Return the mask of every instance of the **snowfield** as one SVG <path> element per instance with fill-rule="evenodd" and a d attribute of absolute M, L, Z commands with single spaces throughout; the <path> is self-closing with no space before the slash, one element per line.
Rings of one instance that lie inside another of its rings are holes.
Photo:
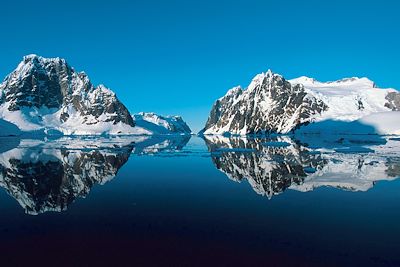
<path fill-rule="evenodd" d="M 391 110 L 384 105 L 388 102 L 386 98 L 387 94 L 391 92 L 397 92 L 397 90 L 391 88 L 387 89 L 377 88 L 374 82 L 366 78 L 356 78 L 358 77 L 347 78 L 332 82 L 320 82 L 308 77 L 302 76 L 302 77 L 290 80 L 288 81 L 293 84 L 302 84 L 308 93 L 323 101 L 330 107 L 320 115 L 315 117 L 316 120 L 333 119 L 337 120 L 352 121 L 375 112 L 383 112 Z"/>

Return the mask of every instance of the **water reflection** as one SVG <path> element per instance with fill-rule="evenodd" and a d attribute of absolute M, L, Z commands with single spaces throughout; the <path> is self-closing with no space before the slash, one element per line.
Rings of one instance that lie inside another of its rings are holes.
<path fill-rule="evenodd" d="M 96 147 L 88 143 L 87 146 L 80 146 L 76 143 L 72 143 L 71 147 L 60 145 L 54 147 L 43 141 L 33 140 L 22 140 L 19 146 L 4 153 L 0 154 L 0 186 L 4 188 L 11 196 L 15 198 L 28 214 L 37 214 L 48 211 L 63 211 L 78 197 L 83 197 L 87 195 L 94 184 L 103 184 L 114 178 L 120 168 L 126 163 L 133 148 L 133 145 L 122 145 L 110 147 Z"/>
<path fill-rule="evenodd" d="M 311 147 L 287 136 L 279 136 L 272 138 L 246 139 L 235 137 L 205 136 L 205 140 L 211 155 L 214 165 L 231 179 L 238 182 L 246 179 L 256 192 L 269 198 L 281 193 L 287 189 L 291 189 L 306 192 L 321 186 L 328 186 L 351 191 L 365 191 L 371 188 L 379 180 L 391 180 L 397 178 L 400 174 L 400 158 L 393 147 L 393 143 L 387 142 L 380 142 L 375 146 L 360 146 L 361 141 L 357 142 L 357 146 L 347 146 L 352 142 L 347 142 L 341 137 L 335 145 L 332 141 L 329 148 L 318 146 Z"/>
<path fill-rule="evenodd" d="M 170 138 L 143 136 L 136 137 L 121 137 L 113 138 L 97 137 L 63 138 L 52 140 L 28 139 L 19 140 L 3 139 L 4 144 L 0 153 L 0 184 L 24 209 L 26 213 L 34 215 L 48 211 L 55 211 L 59 212 L 67 209 L 70 204 L 78 197 L 85 197 L 96 183 L 102 185 L 114 178 L 119 170 L 128 160 L 131 154 L 155 154 L 163 151 L 178 150 L 185 146 L 191 136 L 185 136 Z"/>
<path fill-rule="evenodd" d="M 134 154 L 141 155 L 155 154 L 163 152 L 173 152 L 182 150 L 186 146 L 189 141 L 191 137 L 190 135 L 170 135 L 172 136 L 164 135 L 165 136 L 159 135 L 161 136 L 148 136 L 136 137 L 135 144 L 133 151 Z"/>
<path fill-rule="evenodd" d="M 77 197 L 85 197 L 94 185 L 98 184 L 102 185 L 114 178 L 120 169 L 129 159 L 131 155 L 158 155 L 173 157 L 180 155 L 184 147 L 186 156 L 195 156 L 196 152 L 208 150 L 214 166 L 235 182 L 248 181 L 256 193 L 270 198 L 289 189 L 306 192 L 322 186 L 328 186 L 350 191 L 368 191 L 378 180 L 391 180 L 400 176 L 400 139 L 390 138 L 377 140 L 349 139 L 340 138 L 333 141 L 307 137 L 307 143 L 287 136 L 278 136 L 271 138 L 248 139 L 236 137 L 204 136 L 205 145 L 197 138 L 187 146 L 191 136 L 137 136 L 135 137 L 89 137 L 71 138 L 65 137 L 53 140 L 27 139 L 0 139 L 0 184 L 23 208 L 29 214 L 37 214 L 49 211 L 64 211 Z"/>

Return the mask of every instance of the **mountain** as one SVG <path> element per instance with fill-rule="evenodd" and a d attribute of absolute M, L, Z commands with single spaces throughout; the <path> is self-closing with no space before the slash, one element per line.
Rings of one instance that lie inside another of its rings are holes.
<path fill-rule="evenodd" d="M 135 124 L 137 128 L 142 128 L 144 132 L 145 130 L 152 134 L 191 134 L 192 132 L 190 128 L 180 116 L 164 116 L 158 115 L 154 113 L 148 113 L 142 112 L 132 116 L 134 120 Z"/>
<path fill-rule="evenodd" d="M 108 133 L 109 134 L 135 134 L 141 132 L 134 128 L 135 124 L 128 110 L 118 99 L 114 93 L 103 85 L 94 86 L 84 72 L 77 72 L 62 58 L 45 58 L 35 55 L 29 55 L 24 57 L 22 61 L 12 73 L 8 75 L 0 85 L 0 118 L 14 124 L 23 131 L 32 131 L 48 133 L 73 134 L 79 135 Z"/>
<path fill-rule="evenodd" d="M 223 134 L 228 133 L 242 135 L 250 134 L 279 133 L 288 133 L 304 125 L 327 120 L 354 121 L 374 113 L 400 110 L 400 93 L 394 89 L 385 89 L 377 88 L 373 82 L 366 78 L 348 78 L 333 82 L 320 82 L 312 78 L 305 77 L 289 80 L 269 70 L 254 77 L 247 89 L 236 87 L 228 91 L 226 95 L 216 101 L 213 106 L 205 126 L 201 133 L 206 134 Z M 381 114 L 388 120 L 387 116 L 393 116 L 393 114 Z M 366 124 L 365 120 L 359 124 Z M 400 127 L 395 130 L 400 130 Z"/>

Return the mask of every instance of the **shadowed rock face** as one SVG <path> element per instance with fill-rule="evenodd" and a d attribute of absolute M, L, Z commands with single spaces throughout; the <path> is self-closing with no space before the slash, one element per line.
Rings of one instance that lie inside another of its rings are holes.
<path fill-rule="evenodd" d="M 234 137 L 229 138 L 218 136 L 205 136 L 205 141 L 211 154 L 212 161 L 216 168 L 222 171 L 232 180 L 239 182 L 247 180 L 252 187 L 254 191 L 269 198 L 290 189 L 306 192 L 322 186 L 328 186 L 350 191 L 365 191 L 373 187 L 378 180 L 392 180 L 400 177 L 400 162 L 398 157 L 394 156 L 389 157 L 383 154 L 375 154 L 371 148 L 367 153 L 350 152 L 354 149 L 359 149 L 359 145 L 346 149 L 340 140 L 330 146 L 332 150 L 336 146 L 336 151 L 324 153 L 311 149 L 287 137 L 249 139 Z M 394 145 L 389 143 L 388 147 Z"/>
<path fill-rule="evenodd" d="M 132 145 L 107 149 L 103 148 L 99 149 L 82 150 L 70 149 L 55 149 L 42 148 L 38 146 L 27 148 L 16 148 L 1 155 L 0 168 L 0 185 L 6 189 L 8 193 L 16 199 L 28 214 L 34 215 L 48 211 L 64 211 L 78 197 L 85 197 L 95 184 L 103 184 L 114 178 L 120 168 L 127 162 L 133 147 Z"/>
<path fill-rule="evenodd" d="M 268 71 L 268 73 L 257 75 L 247 89 L 243 90 L 239 87 L 233 88 L 223 97 L 216 101 L 211 110 L 208 120 L 202 133 L 209 134 L 222 134 L 226 132 L 236 134 L 256 134 L 272 132 L 285 133 L 289 132 L 299 125 L 311 121 L 313 115 L 318 114 L 327 109 L 325 103 L 306 93 L 302 85 L 292 85 L 281 76 Z"/>
<path fill-rule="evenodd" d="M 64 59 L 56 58 L 48 59 L 34 55 L 25 56 L 15 71 L 8 75 L 0 86 L 0 103 L 8 103 L 8 111 L 17 111 L 24 107 L 33 108 L 46 108 L 60 110 L 59 120 L 63 122 L 67 121 L 71 116 L 73 112 L 78 112 L 83 118 L 84 123 L 90 125 L 99 122 L 101 115 L 107 116 L 100 121 L 113 122 L 115 124 L 119 122 L 134 126 L 134 122 L 125 106 L 118 100 L 114 93 L 102 85 L 94 87 L 86 74 L 82 72 L 78 73 L 71 67 L 67 63 Z"/>

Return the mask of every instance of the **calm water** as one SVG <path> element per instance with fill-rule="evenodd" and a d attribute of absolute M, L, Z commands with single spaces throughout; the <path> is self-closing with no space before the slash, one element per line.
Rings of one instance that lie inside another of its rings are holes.
<path fill-rule="evenodd" d="M 52 140 L 1 138 L 0 143 L 0 248 L 2 252 L 2 262 L 11 265 L 35 264 L 52 265 L 158 265 L 183 266 L 187 265 L 250 266 L 256 265 L 321 266 L 400 266 L 400 178 L 400 155 L 396 138 L 373 137 L 366 140 L 355 138 L 332 140 L 310 137 L 299 140 L 283 137 L 267 139 L 249 139 L 214 137 L 203 139 L 196 137 L 155 138 L 140 137 L 102 138 L 64 138 Z"/>

